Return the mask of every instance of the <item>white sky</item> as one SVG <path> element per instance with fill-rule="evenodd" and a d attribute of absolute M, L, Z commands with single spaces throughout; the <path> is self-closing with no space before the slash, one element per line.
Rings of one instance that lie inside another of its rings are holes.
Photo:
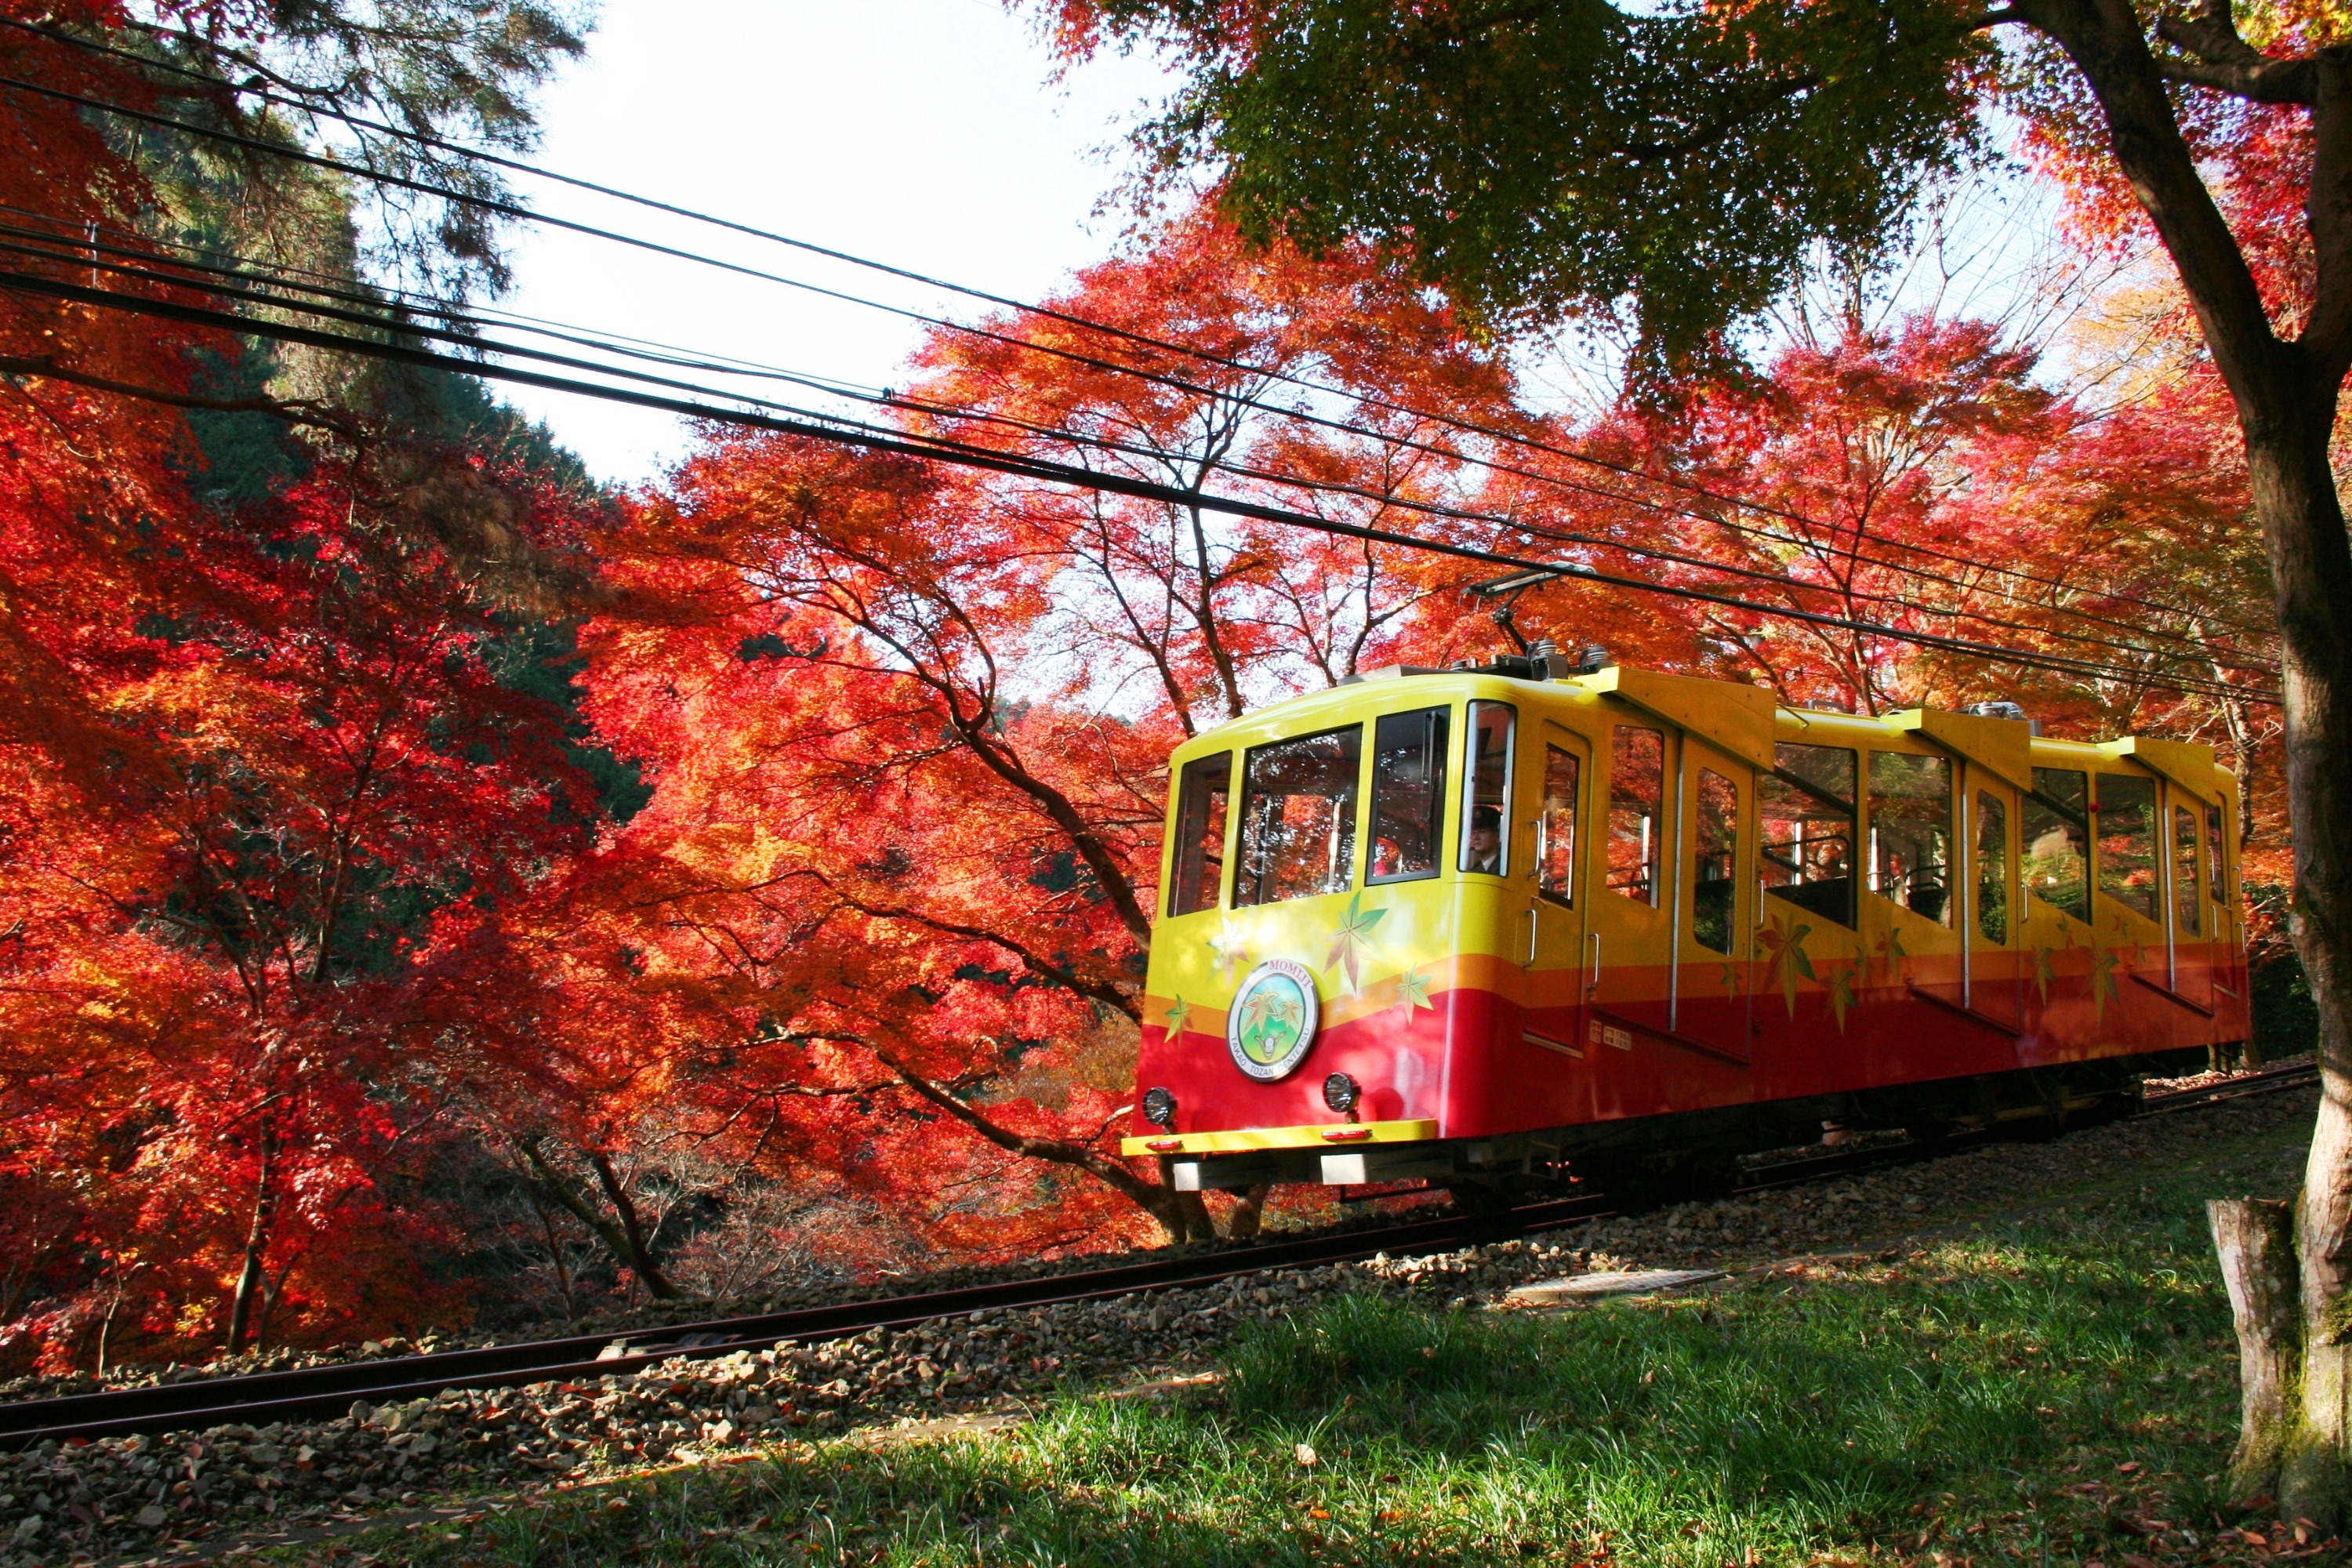
<path fill-rule="evenodd" d="M 985 0 L 607 0 L 587 57 L 543 97 L 541 165 L 1016 298 L 1035 298 L 1111 247 L 1121 220 L 1092 211 L 1125 167 L 1121 131 L 1163 85 L 1149 63 L 1103 58 L 1058 85 L 1026 17 Z M 509 310 L 872 384 L 887 384 L 921 332 L 917 324 L 559 231 L 527 230 L 514 236 L 515 289 L 499 303 Z M 626 205 L 519 180 L 519 190 L 540 209 L 937 313 L 974 314 L 973 304 Z M 686 432 L 671 416 L 510 385 L 502 394 L 547 424 L 602 478 L 647 479 L 687 450 Z"/>

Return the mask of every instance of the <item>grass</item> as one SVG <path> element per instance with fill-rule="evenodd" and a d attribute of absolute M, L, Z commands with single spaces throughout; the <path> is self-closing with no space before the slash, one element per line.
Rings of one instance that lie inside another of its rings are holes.
<path fill-rule="evenodd" d="M 2290 1184 L 2294 1149 L 2278 1141 L 2212 1150 L 2199 1164 L 1901 1259 L 1822 1277 L 1773 1277 L 1697 1299 L 1619 1303 L 1558 1316 L 1431 1310 L 1369 1297 L 1334 1298 L 1238 1342 L 1218 1387 L 1172 1399 L 1109 1401 L 1071 1389 L 1009 1435 L 888 1447 L 810 1445 L 754 1462 L 583 1489 L 461 1525 L 384 1532 L 308 1552 L 408 1565 L 774 1564 L 1404 1564 L 2042 1563 L 2271 1561 L 2299 1554 L 2284 1534 L 2275 1554 L 2250 1543 L 2215 1483 L 2235 1426 L 2234 1355 L 2200 1205 L 2210 1194 Z"/>

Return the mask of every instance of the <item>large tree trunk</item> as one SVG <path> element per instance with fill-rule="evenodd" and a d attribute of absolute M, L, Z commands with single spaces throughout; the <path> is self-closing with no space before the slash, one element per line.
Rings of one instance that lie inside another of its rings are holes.
<path fill-rule="evenodd" d="M 2322 1094 L 2294 1227 L 2301 1325 L 2301 1386 L 2293 1431 L 2276 1435 L 2282 1461 L 2278 1494 L 2287 1517 L 2304 1517 L 2333 1529 L 2347 1520 L 2347 1465 L 2352 1458 L 2352 1323 L 2347 1323 L 2347 1287 L 2352 1283 L 2352 551 L 2329 462 L 2328 443 L 2336 409 L 2335 386 L 2305 384 L 2275 409 L 2244 418 L 2254 497 L 2273 570 L 2282 644 L 2285 774 L 2294 838 L 2294 880 L 2288 926 L 2316 1005 Z"/>
<path fill-rule="evenodd" d="M 2242 1495 L 2274 1492 L 2283 1513 L 2332 1530 L 2352 1521 L 2352 550 L 2328 458 L 2336 388 L 2296 375 L 2301 358 L 2291 344 L 2278 347 L 2283 364 L 2240 396 L 2254 500 L 2272 567 L 2282 643 L 2284 762 L 2295 866 L 2288 927 L 2316 1004 L 2322 1092 L 2300 1200 L 2291 1205 L 2242 1200 L 2211 1205 L 2212 1224 L 2238 1326 L 2244 1402 L 2232 1480 Z"/>
<path fill-rule="evenodd" d="M 2124 0 L 2018 0 L 1998 16 L 2022 21 L 2055 40 L 2082 72 L 2104 114 L 2116 162 L 2177 268 L 2219 373 L 2231 393 L 2245 440 L 2253 502 L 2266 545 L 2281 638 L 2286 784 L 2295 864 L 2289 927 L 2318 1009 L 2322 1099 L 2294 1225 L 2295 1321 L 2248 1337 L 2242 1357 L 2249 1394 L 2263 1379 L 2284 1379 L 2289 1340 L 2301 1369 L 2286 1399 L 2249 1398 L 2241 1447 L 2251 1483 L 2277 1458 L 2277 1494 L 2286 1514 L 2332 1528 L 2352 1518 L 2346 1460 L 2352 1458 L 2352 1332 L 2345 1290 L 2352 1266 L 2352 553 L 2329 454 L 2342 381 L 2352 363 L 2352 51 L 2328 47 L 2310 56 L 2308 79 L 2277 79 L 2267 58 L 2237 36 L 2227 3 L 2200 5 L 2191 22 L 2170 11 L 2157 24 L 2214 66 L 2226 90 L 2312 108 L 2313 163 L 2306 213 L 2315 265 L 2313 291 L 2299 339 L 2281 337 L 2239 244 L 2183 137 L 2166 79 L 2149 47 L 2143 13 Z M 2259 1273 L 2242 1247 L 2233 1262 L 2233 1296 Z M 2238 1216 L 2224 1226 L 2242 1240 L 2259 1230 Z"/>

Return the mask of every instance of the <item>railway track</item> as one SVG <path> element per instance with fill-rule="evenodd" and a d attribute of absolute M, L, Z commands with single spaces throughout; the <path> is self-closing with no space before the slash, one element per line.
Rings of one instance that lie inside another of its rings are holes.
<path fill-rule="evenodd" d="M 1453 1215 L 1370 1229 L 1330 1233 L 1084 1271 L 752 1316 L 712 1320 L 621 1336 L 600 1334 L 0 1404 L 0 1450 L 98 1436 L 266 1423 L 340 1412 L 356 1400 L 380 1405 L 429 1396 L 449 1388 L 573 1382 L 633 1372 L 677 1356 L 706 1358 L 793 1342 L 837 1339 L 877 1328 L 896 1329 L 988 1310 L 1087 1300 L 1214 1283 L 1240 1276 L 1390 1255 L 1413 1256 L 1446 1251 L 1503 1235 L 1539 1233 L 1610 1214 L 1605 1194 L 1535 1204 L 1496 1214 Z M 1778 1188 L 1952 1154 L 1993 1140 L 1988 1133 L 1928 1144 L 1899 1143 L 1788 1161 L 1752 1170 L 1739 1185 L 1742 1192 Z M 2305 1087 L 2315 1079 L 2312 1067 L 2300 1064 L 2147 1098 L 2139 1114 L 2162 1114 Z"/>

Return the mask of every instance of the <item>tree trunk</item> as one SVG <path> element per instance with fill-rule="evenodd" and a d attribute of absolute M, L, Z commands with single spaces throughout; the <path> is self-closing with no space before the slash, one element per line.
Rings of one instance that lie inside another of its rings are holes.
<path fill-rule="evenodd" d="M 1228 1219 L 1226 1236 L 1231 1240 L 1255 1239 L 1259 1233 L 1265 1204 L 1272 1189 L 1272 1184 L 1261 1183 L 1251 1186 L 1242 1194 Z"/>
<path fill-rule="evenodd" d="M 525 1189 L 532 1208 L 541 1226 L 564 1305 L 567 1321 L 575 1320 L 579 1316 L 572 1281 L 563 1253 L 562 1242 L 552 1223 L 551 1215 L 531 1188 Z"/>
<path fill-rule="evenodd" d="M 2299 1430 L 2287 1443 L 2278 1494 L 2285 1513 L 2333 1529 L 2347 1521 L 2347 1459 L 2352 1459 L 2352 1352 L 2345 1301 L 2352 1276 L 2352 553 L 2328 457 L 2336 398 L 2334 386 L 2307 386 L 2272 419 L 2244 418 L 2252 489 L 2272 565 L 2282 641 L 2285 769 L 2295 873 L 2288 924 L 2317 1010 L 2322 1092 L 2295 1226 L 2303 1358 Z"/>
<path fill-rule="evenodd" d="M 2294 1428 L 2302 1332 L 2294 1234 L 2294 1205 L 2286 1201 L 2242 1198 L 2209 1201 L 2207 1212 L 2232 1312 L 2242 1361 L 2242 1429 L 2230 1470 L 2231 1496 L 2241 1500 L 2277 1492 L 2281 1463 Z"/>
<path fill-rule="evenodd" d="M 888 1050 L 867 1040 L 865 1047 L 917 1095 L 959 1120 L 992 1144 L 1013 1153 L 1082 1169 L 1150 1213 L 1174 1242 L 1215 1238 L 1214 1226 L 1198 1193 L 1176 1193 L 1167 1180 L 1167 1161 L 1161 1161 L 1161 1183 L 1144 1182 L 1123 1161 L 1068 1140 L 1032 1137 L 1005 1128 L 913 1068 Z"/>
<path fill-rule="evenodd" d="M 2117 0 L 2018 0 L 2007 14 L 2050 36 L 2074 61 L 2099 103 L 2119 167 L 2175 264 L 2221 377 L 2229 385 L 2245 442 L 2252 499 L 2270 565 L 2281 643 L 2285 775 L 2295 866 L 2288 926 L 2317 1005 L 2322 1096 L 2294 1232 L 2302 1370 L 2291 1408 L 2274 1417 L 2261 1412 L 2244 1451 L 2282 1456 L 2278 1495 L 2284 1513 L 2332 1529 L 2347 1520 L 2346 1458 L 2352 1457 L 2352 1347 L 2347 1347 L 2347 1282 L 2352 1272 L 2352 550 L 2330 460 L 2330 440 L 2352 347 L 2352 52 L 2328 47 L 2311 57 L 2313 162 L 2306 216 L 2315 261 L 2312 300 L 2298 340 L 2281 339 L 2243 253 L 2180 131 L 2171 92 L 2148 46 L 2143 11 Z M 2248 1390 L 2278 1371 L 2267 1348 L 2244 1364 Z"/>
<path fill-rule="evenodd" d="M 645 1279 L 649 1292 L 662 1299 L 673 1299 L 680 1293 L 660 1270 L 636 1205 L 614 1171 L 608 1157 L 599 1151 L 589 1151 L 587 1157 L 605 1194 L 619 1217 L 633 1268 Z"/>
<path fill-rule="evenodd" d="M 570 1213 L 605 1246 L 614 1258 L 656 1300 L 675 1300 L 679 1293 L 659 1268 L 648 1248 L 634 1206 L 601 1156 L 590 1156 L 609 1195 L 618 1193 L 619 1225 L 601 1214 L 547 1158 L 537 1137 L 517 1139 L 516 1145 L 537 1175 L 532 1184 L 539 1197 Z"/>
<path fill-rule="evenodd" d="M 274 1124 L 266 1123 L 260 1136 L 258 1187 L 245 1246 L 242 1266 L 234 1293 L 226 1352 L 235 1356 L 243 1347 L 265 1277 L 263 1260 L 272 1235 L 278 1201 L 276 1175 L 278 1136 Z"/>

